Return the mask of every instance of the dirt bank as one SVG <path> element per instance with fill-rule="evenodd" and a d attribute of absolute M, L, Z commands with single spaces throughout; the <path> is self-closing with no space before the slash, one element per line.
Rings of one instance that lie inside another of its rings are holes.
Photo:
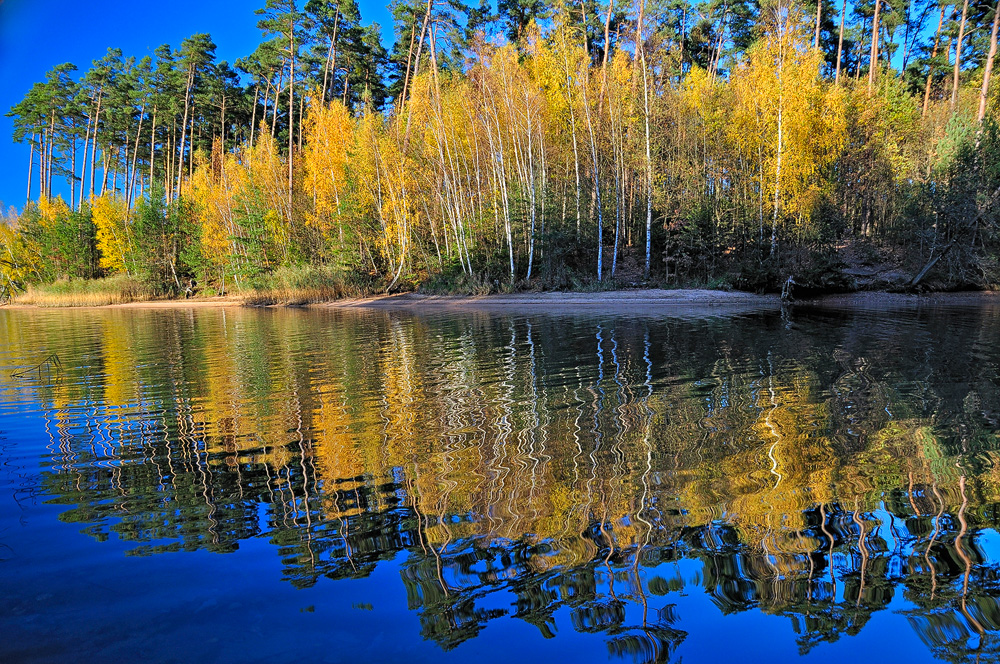
<path fill-rule="evenodd" d="M 9 304 L 3 305 L 2 309 L 176 309 L 244 306 L 243 299 L 224 297 L 219 298 L 162 300 L 139 301 L 126 303 L 89 306 L 42 306 L 31 304 Z"/>
<path fill-rule="evenodd" d="M 349 309 L 394 309 L 416 311 L 482 311 L 548 313 L 564 315 L 576 313 L 617 313 L 654 315 L 658 314 L 673 315 L 696 312 L 710 315 L 746 311 L 778 309 L 780 305 L 779 296 L 697 289 L 662 290 L 657 289 L 582 293 L 574 292 L 523 293 L 482 296 L 431 296 L 411 293 L 333 302 L 313 305 L 317 307 Z"/>
<path fill-rule="evenodd" d="M 639 289 L 622 291 L 521 293 L 483 296 L 441 296 L 410 293 L 341 300 L 307 305 L 308 308 L 425 311 L 481 311 L 547 313 L 563 315 L 605 313 L 640 315 L 715 315 L 779 309 L 782 304 L 778 295 L 759 295 L 750 293 L 699 289 Z M 924 306 L 965 306 L 1000 305 L 1000 291 L 911 295 L 881 292 L 867 292 L 833 295 L 793 301 L 790 305 L 798 307 L 890 309 Z M 245 306 L 239 297 L 148 301 L 90 307 L 69 307 L 65 308 L 156 309 L 179 309 Z M 39 309 L 37 305 L 5 305 L 9 309 Z M 279 308 L 285 305 L 271 305 Z"/>

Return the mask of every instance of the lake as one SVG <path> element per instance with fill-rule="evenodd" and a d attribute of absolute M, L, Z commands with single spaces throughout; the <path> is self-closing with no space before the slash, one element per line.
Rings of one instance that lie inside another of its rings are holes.
<path fill-rule="evenodd" d="M 674 317 L 669 312 L 579 313 L 206 308 L 0 311 L 0 662 L 419 662 L 599 662 L 998 661 L 1000 639 L 1000 307 L 913 305 L 883 311 L 855 306 Z"/>

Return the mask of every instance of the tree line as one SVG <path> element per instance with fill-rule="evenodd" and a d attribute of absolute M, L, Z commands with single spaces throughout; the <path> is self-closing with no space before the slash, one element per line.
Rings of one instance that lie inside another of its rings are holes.
<path fill-rule="evenodd" d="M 997 3 L 888 0 L 837 5 L 827 0 L 607 0 L 503 0 L 497 4 L 407 0 L 392 4 L 395 42 L 386 50 L 376 24 L 364 26 L 356 0 L 269 0 L 257 13 L 264 40 L 252 54 L 231 64 L 217 60 L 211 36 L 201 33 L 138 60 L 114 48 L 82 74 L 71 64 L 58 65 L 11 110 L 17 141 L 29 144 L 25 208 L 0 228 L 6 291 L 66 277 L 94 278 L 120 272 L 168 293 L 195 281 L 204 292 L 335 282 L 388 290 L 413 287 L 480 292 L 523 287 L 567 288 L 594 283 L 722 283 L 758 290 L 778 287 L 789 275 L 805 286 L 849 287 L 837 266 L 847 245 L 889 262 L 947 286 L 992 285 L 1000 280 L 997 226 L 1000 203 L 1000 147 L 992 73 L 997 47 Z"/>

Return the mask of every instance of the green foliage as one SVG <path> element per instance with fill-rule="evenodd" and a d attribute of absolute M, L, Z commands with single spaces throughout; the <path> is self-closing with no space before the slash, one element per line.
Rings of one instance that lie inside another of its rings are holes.
<path fill-rule="evenodd" d="M 244 294 L 244 301 L 249 304 L 260 306 L 276 304 L 295 305 L 334 300 L 346 297 L 359 297 L 377 292 L 376 285 L 352 273 L 346 273 L 333 267 L 320 265 L 279 266 L 268 274 L 259 276 L 251 291 Z"/>
<path fill-rule="evenodd" d="M 138 202 L 133 212 L 133 231 L 136 248 L 135 264 L 140 277 L 157 294 L 177 294 L 184 290 L 184 282 L 193 275 L 196 266 L 184 261 L 195 259 L 198 236 L 194 233 L 190 205 L 182 198 L 166 204 L 162 186 L 153 186 L 148 196 Z"/>
<path fill-rule="evenodd" d="M 27 205 L 19 220 L 19 228 L 25 239 L 26 250 L 32 254 L 35 267 L 33 281 L 42 282 L 53 281 L 59 278 L 92 278 L 97 276 L 96 235 L 88 206 L 79 211 L 71 211 L 64 205 L 45 205 L 43 209 L 35 205 Z"/>

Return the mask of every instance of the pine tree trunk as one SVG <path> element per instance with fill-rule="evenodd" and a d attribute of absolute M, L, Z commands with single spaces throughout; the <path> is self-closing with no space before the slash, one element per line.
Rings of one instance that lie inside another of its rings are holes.
<path fill-rule="evenodd" d="M 132 164 L 127 186 L 126 197 L 126 204 L 130 209 L 134 196 L 134 191 L 135 179 L 137 168 L 138 151 L 146 105 L 144 102 L 139 115 L 139 119 L 131 162 Z"/>
<path fill-rule="evenodd" d="M 336 60 L 337 54 L 336 43 L 339 24 L 339 4 L 335 14 L 334 30 L 331 39 L 330 48 L 327 59 L 326 67 L 324 71 L 323 94 L 322 99 L 324 103 L 327 101 L 327 75 L 329 74 L 331 78 L 335 78 L 336 68 Z"/>
<path fill-rule="evenodd" d="M 415 22 L 411 27 L 411 39 L 408 51 L 408 56 L 404 81 L 404 84 L 400 99 L 397 100 L 397 104 L 405 103 L 407 97 L 413 54 L 413 44 L 415 40 Z"/>
<path fill-rule="evenodd" d="M 46 197 L 51 199 L 52 184 L 52 180 L 54 145 L 55 111 L 54 108 L 51 115 L 51 122 L 49 132 L 47 169 L 46 180 Z"/>
<path fill-rule="evenodd" d="M 990 42 L 990 47 L 985 67 L 983 82 L 981 90 L 977 122 L 981 124 L 984 119 L 986 111 L 990 81 L 998 44 L 998 25 L 1000 25 L 1000 0 L 998 0 L 997 6 L 994 9 L 994 16 L 991 33 Z"/>
<path fill-rule="evenodd" d="M 38 176 L 39 194 L 39 200 L 45 196 L 45 188 L 44 184 L 45 180 L 46 158 L 46 138 L 44 129 L 43 127 L 39 134 L 39 172 Z"/>
<path fill-rule="evenodd" d="M 844 30 L 844 25 L 846 13 L 846 0 L 843 0 L 840 23 L 838 42 L 837 58 L 835 80 L 835 85 L 839 84 L 840 73 L 842 62 L 842 54 Z"/>
<path fill-rule="evenodd" d="M 880 8 L 882 0 L 875 0 L 875 8 L 872 27 L 871 31 L 872 33 L 869 70 L 868 75 L 868 90 L 870 93 L 873 87 L 878 66 L 879 44 L 878 45 L 880 27 L 879 22 Z"/>
<path fill-rule="evenodd" d="M 933 59 L 937 57 L 940 41 L 940 34 L 946 7 L 943 5 L 941 8 L 932 54 L 932 61 L 929 67 L 925 88 L 921 117 L 925 117 L 927 112 L 934 68 Z"/>
<path fill-rule="evenodd" d="M 103 196 L 107 189 L 109 173 L 109 166 L 110 166 L 108 150 L 110 147 L 109 145 L 107 149 L 102 149 L 102 181 L 101 190 L 98 195 Z"/>
<path fill-rule="evenodd" d="M 95 177 L 96 173 L 95 168 L 96 163 L 97 141 L 99 126 L 99 119 L 102 105 L 103 95 L 103 87 L 99 89 L 96 110 L 94 116 L 94 123 L 91 150 L 90 167 L 90 181 L 89 196 L 93 198 L 95 191 Z"/>
<path fill-rule="evenodd" d="M 182 130 L 179 144 L 178 157 L 177 162 L 175 195 L 179 196 L 183 173 L 185 145 L 187 137 L 186 134 L 188 117 L 190 108 L 190 95 L 194 79 L 194 64 L 190 63 L 189 68 L 184 101 L 184 113 L 182 121 Z"/>
<path fill-rule="evenodd" d="M 256 125 L 256 115 L 259 92 L 259 85 L 255 85 L 254 92 L 252 114 L 249 141 L 250 147 L 252 147 Z"/>
<path fill-rule="evenodd" d="M 76 137 L 74 134 L 72 138 L 71 159 L 71 167 L 70 190 L 71 199 L 70 204 L 70 210 L 77 210 L 76 203 L 76 189 L 75 182 L 73 182 L 73 178 L 75 178 L 76 168 Z"/>
<path fill-rule="evenodd" d="M 288 172 L 288 205 L 289 223 L 292 219 L 293 189 L 293 173 L 294 121 L 294 92 L 295 60 L 294 19 L 290 19 L 290 67 L 289 90 L 289 101 Z M 293 1 L 291 7 L 294 17 L 295 7 L 295 3 Z"/>
<path fill-rule="evenodd" d="M 284 82 L 283 74 L 284 70 L 282 65 L 275 91 L 273 103 L 274 106 L 271 127 L 271 137 L 274 138 L 276 134 L 276 126 L 279 109 L 279 101 L 282 90 L 282 86 Z"/>
<path fill-rule="evenodd" d="M 154 105 L 151 123 L 150 140 L 149 171 L 149 182 L 151 187 L 154 179 L 155 149 L 157 107 Z"/>
<path fill-rule="evenodd" d="M 93 117 L 92 113 L 88 111 L 87 125 L 83 150 L 81 169 L 81 174 L 79 186 L 79 198 L 81 205 L 84 199 L 86 175 L 87 171 L 87 161 Z"/>
<path fill-rule="evenodd" d="M 427 7 L 418 42 L 413 68 L 413 79 L 415 80 L 417 76 L 420 62 L 420 58 L 424 37 L 433 7 L 433 0 L 428 0 Z M 404 134 L 404 147 L 403 152 L 406 153 L 408 149 L 410 124 L 412 116 L 412 105 L 408 105 L 407 110 L 407 117 Z M 406 99 L 401 100 L 405 103 Z"/>
<path fill-rule="evenodd" d="M 817 10 L 816 14 L 815 27 L 814 48 L 819 50 L 819 44 L 821 21 L 822 4 L 822 0 L 817 0 Z"/>
<path fill-rule="evenodd" d="M 29 142 L 30 151 L 29 152 L 29 165 L 27 183 L 27 190 L 26 205 L 31 202 L 32 182 L 34 159 L 35 135 L 33 134 Z"/>
<path fill-rule="evenodd" d="M 955 60 L 953 72 L 953 85 L 950 106 L 952 111 L 955 110 L 958 100 L 959 85 L 962 47 L 968 11 L 968 0 L 964 0 L 963 9 L 960 22 L 959 34 L 958 34 L 955 53 Z"/>

